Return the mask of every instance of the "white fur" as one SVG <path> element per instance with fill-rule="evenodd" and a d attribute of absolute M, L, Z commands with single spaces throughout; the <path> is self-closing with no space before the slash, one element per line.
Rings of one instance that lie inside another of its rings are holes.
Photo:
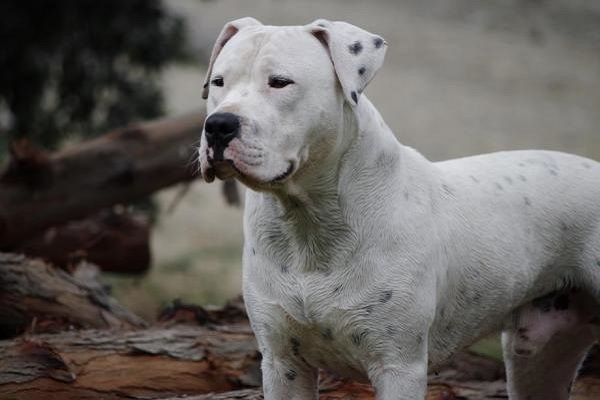
<path fill-rule="evenodd" d="M 553 399 L 569 397 L 564 387 L 572 378 L 583 354 L 598 337 L 587 320 L 564 332 L 570 339 L 577 337 L 579 345 L 562 347 L 558 352 L 544 348 L 536 357 L 523 358 L 513 353 L 512 315 L 534 299 L 566 285 L 581 287 L 597 302 L 600 298 L 600 163 L 573 155 L 544 151 L 504 152 L 433 163 L 411 148 L 401 145 L 368 99 L 359 94 L 381 65 L 386 48 L 372 45 L 377 36 L 348 24 L 321 20 L 303 27 L 266 27 L 251 18 L 228 23 L 216 44 L 206 82 L 218 75 L 224 77 L 224 87 L 207 87 L 208 113 L 233 112 L 243 119 L 240 137 L 232 141 L 223 155 L 234 164 L 213 162 L 203 134 L 199 159 L 205 179 L 235 177 L 248 186 L 244 224 L 244 298 L 262 355 L 265 399 L 317 399 L 316 368 L 325 368 L 350 377 L 370 380 L 377 389 L 377 399 L 424 399 L 427 372 L 466 345 L 503 326 L 511 398 L 547 399 L 548 390 L 564 391 Z M 296 83 L 277 90 L 267 85 L 269 73 L 284 74 Z M 536 385 L 546 374 L 559 376 L 551 389 Z M 363 44 L 359 55 L 345 52 L 356 39 Z M 566 336 L 547 336 L 548 345 L 564 343 Z M 292 176 L 276 180 L 292 164 Z M 360 66 L 366 66 L 368 73 L 356 74 Z M 358 103 L 350 95 L 356 89 Z"/>

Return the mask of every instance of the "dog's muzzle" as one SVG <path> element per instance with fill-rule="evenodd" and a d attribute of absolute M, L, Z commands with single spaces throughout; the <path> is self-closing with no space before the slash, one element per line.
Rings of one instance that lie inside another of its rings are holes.
<path fill-rule="evenodd" d="M 235 172 L 232 160 L 224 160 L 224 152 L 232 140 L 240 135 L 240 119 L 237 115 L 226 112 L 221 113 L 216 113 L 211 115 L 206 119 L 204 127 L 204 133 L 206 141 L 206 160 L 203 166 L 201 162 L 202 174 L 206 182 L 212 182 L 216 176 L 222 179 L 226 179 Z"/>
<path fill-rule="evenodd" d="M 240 121 L 239 117 L 231 113 L 215 113 L 208 117 L 205 122 L 205 136 L 208 148 L 212 149 L 212 161 L 222 161 L 224 151 L 232 140 L 239 135 L 240 129 Z"/>

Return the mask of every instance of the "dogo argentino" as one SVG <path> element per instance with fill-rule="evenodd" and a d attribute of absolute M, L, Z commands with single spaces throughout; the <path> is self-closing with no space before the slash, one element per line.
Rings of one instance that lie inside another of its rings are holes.
<path fill-rule="evenodd" d="M 317 399 L 317 372 L 320 367 L 354 379 L 369 379 L 379 400 L 424 399 L 427 374 L 456 351 L 501 328 L 510 399 L 567 399 L 572 381 L 584 355 L 599 336 L 600 266 L 600 163 L 574 155 L 545 151 L 502 152 L 433 163 L 411 148 L 401 145 L 370 101 L 361 93 L 383 63 L 387 43 L 381 37 L 344 22 L 318 20 L 306 26 L 266 27 L 253 18 L 243 18 L 226 24 L 214 45 L 203 94 L 209 109 L 199 150 L 200 166 L 205 181 L 235 178 L 248 187 L 244 220 L 243 291 L 249 316 L 262 354 L 263 389 L 266 399 Z"/>

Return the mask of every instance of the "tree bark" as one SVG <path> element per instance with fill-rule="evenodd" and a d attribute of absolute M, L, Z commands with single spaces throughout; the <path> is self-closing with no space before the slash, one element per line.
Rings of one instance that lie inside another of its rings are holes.
<path fill-rule="evenodd" d="M 54 330 L 63 330 L 71 327 L 82 328 L 132 328 L 146 325 L 141 319 L 124 309 L 114 300 L 94 277 L 94 269 L 88 264 L 81 264 L 73 277 L 64 271 L 52 267 L 38 260 L 28 259 L 19 255 L 0 253 L 0 336 L 9 337 L 22 332 L 27 329 Z"/>
<path fill-rule="evenodd" d="M 247 324 L 220 326 L 216 329 L 180 325 L 169 328 L 154 328 L 131 332 L 108 330 L 92 330 L 36 335 L 10 341 L 0 342 L 0 399 L 28 400 L 105 399 L 103 400 L 161 398 L 178 395 L 229 391 L 235 389 L 260 385 L 259 358 L 253 334 Z"/>
<path fill-rule="evenodd" d="M 158 190 L 176 183 L 190 181 L 196 177 L 195 146 L 201 135 L 205 113 L 200 111 L 188 115 L 141 124 L 118 130 L 95 139 L 52 154 L 45 154 L 25 142 L 13 144 L 10 161 L 0 176 L 0 249 L 13 249 L 24 240 L 48 227 L 85 217 L 101 209 L 119 203 L 126 203 L 141 199 Z"/>

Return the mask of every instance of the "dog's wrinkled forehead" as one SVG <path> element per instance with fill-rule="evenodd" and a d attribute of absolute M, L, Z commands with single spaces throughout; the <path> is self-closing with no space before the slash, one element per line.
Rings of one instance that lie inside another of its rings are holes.
<path fill-rule="evenodd" d="M 320 41 L 326 48 L 347 101 L 353 106 L 357 105 L 361 94 L 383 63 L 387 45 L 383 38 L 345 22 L 331 21 L 321 19 L 301 27 L 282 27 L 264 26 L 254 18 L 247 17 L 230 22 L 224 26 L 213 48 L 204 86 L 203 97 L 207 99 L 209 92 L 209 84 L 216 59 L 230 40 L 237 34 L 243 32 L 245 37 L 258 33 L 286 32 L 290 34 L 289 42 L 285 48 L 300 53 L 307 51 L 307 47 L 301 45 L 303 34 L 308 33 Z M 306 58 L 312 55 L 306 53 Z M 250 43 L 250 47 L 257 46 Z"/>
<path fill-rule="evenodd" d="M 223 72 L 242 71 L 249 73 L 254 69 L 275 73 L 290 74 L 291 78 L 299 73 L 303 74 L 311 69 L 314 74 L 315 69 L 333 65 L 324 46 L 310 33 L 301 27 L 293 26 L 287 27 L 261 26 L 259 27 L 250 27 L 241 31 L 229 40 L 214 63 L 213 68 L 213 74 L 222 74 Z"/>

